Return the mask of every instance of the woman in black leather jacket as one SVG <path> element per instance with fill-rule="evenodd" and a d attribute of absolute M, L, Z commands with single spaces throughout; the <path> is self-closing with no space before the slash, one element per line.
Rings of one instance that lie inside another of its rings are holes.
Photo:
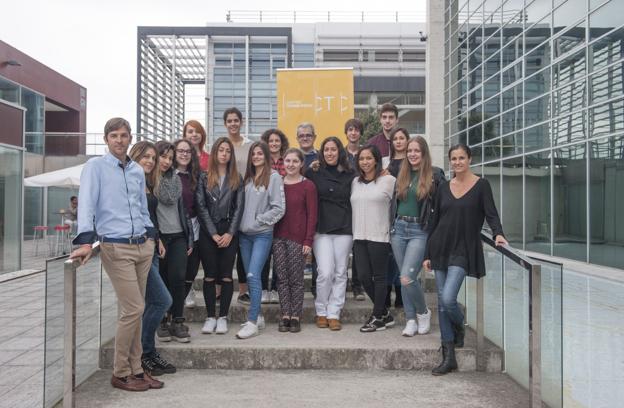
<path fill-rule="evenodd" d="M 237 234 L 244 206 L 244 187 L 242 177 L 239 175 L 234 154 L 234 147 L 228 138 L 222 137 L 214 143 L 210 156 L 207 172 L 201 174 L 195 195 L 197 211 L 200 223 L 199 252 L 204 274 L 203 291 L 207 312 L 207 318 L 201 332 L 207 334 L 213 333 L 224 334 L 228 331 L 227 318 L 233 293 L 232 272 L 238 246 L 238 238 Z M 215 304 L 217 283 L 221 286 L 219 316 L 217 320 Z"/>

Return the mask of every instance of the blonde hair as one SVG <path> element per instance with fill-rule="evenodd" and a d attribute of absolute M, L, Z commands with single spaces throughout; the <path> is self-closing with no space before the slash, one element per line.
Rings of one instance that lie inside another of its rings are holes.
<path fill-rule="evenodd" d="M 427 142 L 421 135 L 408 139 L 407 148 L 408 151 L 410 144 L 417 143 L 421 152 L 421 161 L 418 169 L 419 175 L 419 179 L 416 194 L 418 200 L 423 200 L 429 195 L 432 189 L 433 173 L 431 156 Z M 397 179 L 397 197 L 401 200 L 406 200 L 411 182 L 411 174 L 412 166 L 406 157 L 401 165 Z"/>

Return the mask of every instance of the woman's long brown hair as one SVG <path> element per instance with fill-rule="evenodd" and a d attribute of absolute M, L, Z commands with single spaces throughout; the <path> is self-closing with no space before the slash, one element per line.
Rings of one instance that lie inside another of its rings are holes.
<path fill-rule="evenodd" d="M 245 185 L 250 180 L 252 180 L 255 186 L 263 185 L 267 190 L 268 188 L 272 170 L 270 162 L 270 153 L 267 143 L 261 142 L 254 142 L 249 149 L 246 172 L 244 180 Z M 265 158 L 262 172 L 260 176 L 256 179 L 256 169 L 252 162 L 253 151 L 257 148 L 261 148 Z"/>
<path fill-rule="evenodd" d="M 219 174 L 218 151 L 220 146 L 225 143 L 229 146 L 231 155 L 229 161 L 226 166 L 226 171 L 229 187 L 231 191 L 238 189 L 240 182 L 240 177 L 237 170 L 235 154 L 233 145 L 229 138 L 225 137 L 220 137 L 213 145 L 211 150 L 207 172 L 207 176 L 206 185 L 209 190 L 219 185 Z"/>
<path fill-rule="evenodd" d="M 149 149 L 153 149 L 155 156 L 155 164 L 150 174 L 145 174 L 146 183 L 147 187 L 153 195 L 158 192 L 160 180 L 159 153 L 156 147 L 152 142 L 146 141 L 139 141 L 130 149 L 129 155 L 132 160 L 138 163 L 145 155 Z"/>
<path fill-rule="evenodd" d="M 423 200 L 429 195 L 432 189 L 433 172 L 432 167 L 432 162 L 429 148 L 426 140 L 421 135 L 408 139 L 407 148 L 408 151 L 411 144 L 417 143 L 421 151 L 421 161 L 418 169 L 419 175 L 419 179 L 416 194 L 418 200 Z M 412 166 L 406 156 L 402 163 L 397 179 L 397 197 L 401 200 L 406 200 L 411 182 L 411 174 Z"/>

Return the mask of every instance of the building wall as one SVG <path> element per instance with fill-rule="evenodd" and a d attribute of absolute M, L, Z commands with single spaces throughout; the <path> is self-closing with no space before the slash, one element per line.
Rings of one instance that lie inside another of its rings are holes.
<path fill-rule="evenodd" d="M 624 206 L 621 182 L 624 153 L 624 24 L 620 17 L 624 12 L 624 1 L 571 0 L 552 2 L 547 0 L 480 1 L 447 0 L 445 4 L 444 85 L 444 134 L 446 144 L 467 143 L 473 151 L 473 169 L 491 181 L 506 233 L 518 247 L 546 254 L 620 268 L 624 266 L 624 220 L 615 209 Z"/>

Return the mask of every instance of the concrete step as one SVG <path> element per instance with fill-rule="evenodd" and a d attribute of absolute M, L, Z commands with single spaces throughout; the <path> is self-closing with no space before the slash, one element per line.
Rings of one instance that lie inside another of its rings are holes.
<path fill-rule="evenodd" d="M 356 301 L 351 294 L 347 293 L 346 300 L 341 316 L 341 321 L 344 323 L 363 324 L 371 313 L 373 305 L 371 301 L 367 298 L 363 301 Z M 188 322 L 204 322 L 207 316 L 203 294 L 201 291 L 195 291 L 196 306 L 193 308 L 185 308 L 184 314 Z M 238 292 L 235 292 L 228 316 L 230 321 L 236 323 L 244 323 L 247 319 L 248 306 L 237 303 Z M 303 323 L 314 323 L 314 318 L 316 314 L 314 304 L 314 299 L 310 293 L 306 293 L 304 297 L 303 314 L 301 318 Z M 277 323 L 281 317 L 280 313 L 279 304 L 262 304 L 262 312 L 267 322 Z M 425 293 L 426 302 L 432 313 L 432 324 L 437 324 L 438 320 L 437 311 L 437 301 L 436 294 L 432 293 Z M 398 309 L 392 308 L 391 312 L 398 324 L 405 325 L 405 319 L 403 309 Z M 394 293 L 393 295 L 393 305 L 394 303 Z M 218 312 L 218 302 L 217 304 L 217 314 Z"/>
<path fill-rule="evenodd" d="M 341 331 L 334 332 L 327 329 L 320 329 L 312 324 L 303 324 L 301 333 L 279 333 L 276 324 L 268 324 L 259 336 L 244 340 L 235 339 L 235 335 L 239 328 L 238 324 L 230 324 L 230 330 L 226 335 L 201 334 L 201 323 L 190 323 L 191 341 L 185 344 L 174 342 L 163 343 L 157 342 L 157 347 L 162 356 L 181 369 L 233 369 L 237 370 L 256 369 L 365 369 L 400 370 L 430 370 L 438 364 L 441 357 L 439 352 L 440 340 L 438 328 L 434 328 L 431 333 L 410 338 L 401 336 L 401 327 L 397 325 L 384 331 L 371 333 L 359 333 L 360 324 L 346 324 Z M 457 359 L 460 371 L 474 371 L 476 367 L 475 334 L 468 330 L 465 348 L 457 349 Z M 488 342 L 485 353 L 487 372 L 501 372 L 502 351 Z M 100 368 L 111 368 L 113 359 L 113 341 L 101 347 Z"/>
<path fill-rule="evenodd" d="M 431 276 L 427 276 L 423 279 L 421 279 L 421 283 L 425 292 L 436 292 L 435 279 Z M 200 269 L 197 276 L 193 283 L 193 288 L 196 290 L 201 290 L 203 286 L 203 271 L 200 267 Z M 310 292 L 312 281 L 312 275 L 304 275 L 304 286 L 306 292 Z M 239 288 L 237 274 L 236 270 L 234 267 L 233 276 L 233 282 L 234 290 L 238 292 Z M 352 271 L 350 269 L 348 273 L 349 279 L 347 289 L 348 293 L 352 291 L 351 284 Z"/>

